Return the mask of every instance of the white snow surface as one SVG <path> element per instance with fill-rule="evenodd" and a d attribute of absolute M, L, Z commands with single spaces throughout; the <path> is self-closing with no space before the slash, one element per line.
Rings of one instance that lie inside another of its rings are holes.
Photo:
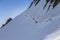
<path fill-rule="evenodd" d="M 60 4 L 59 4 L 53 9 L 52 10 L 52 5 L 50 9 L 46 14 L 46 11 L 49 4 L 47 6 L 45 10 L 43 10 L 43 7 L 45 3 L 45 0 L 41 0 L 38 4 L 37 6 L 33 7 L 32 7 L 28 9 L 24 12 L 16 17 L 14 18 L 16 19 L 14 19 L 9 23 L 1 29 L 0 30 L 0 40 L 60 40 Z M 36 22 L 37 20 L 37 24 Z M 35 19 L 35 20 L 34 21 L 34 19 Z"/>

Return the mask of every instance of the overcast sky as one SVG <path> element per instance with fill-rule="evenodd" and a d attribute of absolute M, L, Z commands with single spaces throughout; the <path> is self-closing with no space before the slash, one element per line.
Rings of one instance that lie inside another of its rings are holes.
<path fill-rule="evenodd" d="M 12 17 L 13 18 L 20 14 L 27 9 L 30 4 L 32 0 L 0 0 L 0 25 L 4 23 L 9 17 Z"/>

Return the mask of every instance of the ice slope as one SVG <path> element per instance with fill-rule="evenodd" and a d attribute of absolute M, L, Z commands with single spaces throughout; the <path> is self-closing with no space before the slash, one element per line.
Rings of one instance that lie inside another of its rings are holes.
<path fill-rule="evenodd" d="M 34 7 L 34 6 L 28 9 L 20 15 L 19 15 L 13 20 L 4 27 L 5 28 L 0 29 L 0 40 L 60 40 L 60 4 L 59 4 L 53 9 L 52 10 L 52 5 L 49 11 L 47 13 L 46 11 L 49 4 L 47 6 L 45 10 L 43 10 L 43 7 L 45 3 L 45 0 L 41 0 L 38 4 L 38 5 Z"/>

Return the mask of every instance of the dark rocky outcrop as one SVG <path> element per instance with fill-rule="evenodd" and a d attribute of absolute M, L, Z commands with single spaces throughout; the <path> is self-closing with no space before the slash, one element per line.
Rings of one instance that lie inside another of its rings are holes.
<path fill-rule="evenodd" d="M 35 6 L 41 1 L 39 0 L 33 0 L 30 5 L 29 8 L 34 4 Z"/>
<path fill-rule="evenodd" d="M 2 28 L 12 20 L 12 18 L 10 18 L 5 22 L 7 23 L 3 24 L 1 28 Z"/>
<path fill-rule="evenodd" d="M 52 5 L 53 9 L 60 3 L 60 0 L 46 0 L 46 2 L 43 8 L 44 10 L 45 8 L 50 1 L 50 5 L 49 5 L 47 10 L 49 10 Z M 29 8 L 34 4 L 35 6 L 41 1 L 39 0 L 33 0 L 30 5 Z"/>
<path fill-rule="evenodd" d="M 52 5 L 53 9 L 60 3 L 60 0 L 46 0 L 46 3 L 43 8 L 44 10 L 45 8 L 49 1 L 50 3 L 50 5 L 49 5 L 47 10 L 49 10 Z"/>

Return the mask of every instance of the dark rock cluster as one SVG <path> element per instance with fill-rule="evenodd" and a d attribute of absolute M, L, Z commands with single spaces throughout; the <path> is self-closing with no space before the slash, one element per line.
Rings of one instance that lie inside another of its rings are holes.
<path fill-rule="evenodd" d="M 49 5 L 47 10 L 49 10 L 52 5 L 53 9 L 60 3 L 60 0 L 46 0 L 46 2 L 43 8 L 44 10 L 45 8 L 50 1 L 50 5 Z M 35 6 L 41 1 L 39 0 L 33 0 L 30 5 L 29 8 L 34 4 L 35 4 Z"/>
<path fill-rule="evenodd" d="M 46 4 L 44 6 L 44 10 L 45 8 L 50 1 L 50 5 L 48 7 L 48 11 L 50 7 L 53 6 L 53 10 L 60 2 L 60 0 L 46 0 Z"/>

